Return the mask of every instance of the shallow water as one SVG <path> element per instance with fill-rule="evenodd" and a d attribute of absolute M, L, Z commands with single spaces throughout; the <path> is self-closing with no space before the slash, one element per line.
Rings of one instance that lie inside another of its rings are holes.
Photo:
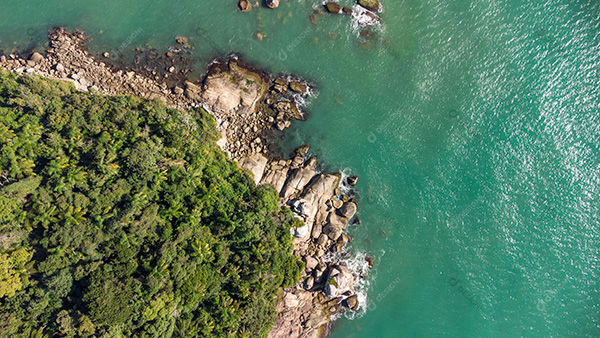
<path fill-rule="evenodd" d="M 282 146 L 287 150 L 307 142 L 328 170 L 340 170 L 359 175 L 361 225 L 350 228 L 355 252 L 371 252 L 376 258 L 376 267 L 369 280 L 368 309 L 352 320 L 343 318 L 336 322 L 332 337 L 600 337 L 599 253 L 600 243 L 598 188 L 600 184 L 600 4 L 594 1 L 411 1 L 384 1 L 383 22 L 369 46 L 359 45 L 358 30 L 348 16 L 320 15 L 316 26 L 308 18 L 318 1 L 286 1 L 276 11 L 258 7 L 247 13 L 235 12 L 235 1 L 208 0 L 130 1 L 107 0 L 98 2 L 32 0 L 27 2 L 0 0 L 0 49 L 33 48 L 43 42 L 48 28 L 57 25 L 82 29 L 94 39 L 89 46 L 94 52 L 129 53 L 133 48 L 147 45 L 167 49 L 177 35 L 187 36 L 195 47 L 198 73 L 211 58 L 235 51 L 262 67 L 303 77 L 318 85 L 319 95 L 308 103 L 309 120 L 293 124 Z M 258 31 L 265 35 L 261 42 L 255 37 Z"/>

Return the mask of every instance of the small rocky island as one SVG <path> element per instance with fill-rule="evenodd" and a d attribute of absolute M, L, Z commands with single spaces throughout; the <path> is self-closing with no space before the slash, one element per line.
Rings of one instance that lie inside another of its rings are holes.
<path fill-rule="evenodd" d="M 274 77 L 243 62 L 233 54 L 225 60 L 214 60 L 200 81 L 183 80 L 172 87 L 165 82 L 129 70 L 116 69 L 88 52 L 85 46 L 88 40 L 81 31 L 69 33 L 59 28 L 51 31 L 45 53 L 35 52 L 22 55 L 12 54 L 0 56 L 0 66 L 18 74 L 37 74 L 48 78 L 69 81 L 79 90 L 114 95 L 130 95 L 160 100 L 172 107 L 184 110 L 201 107 L 214 115 L 221 137 L 219 144 L 240 166 L 251 173 L 257 185 L 271 184 L 279 194 L 281 204 L 288 206 L 303 223 L 291 231 L 294 238 L 294 254 L 300 257 L 305 264 L 303 280 L 291 288 L 284 290 L 278 306 L 278 317 L 268 337 L 322 337 L 326 335 L 332 315 L 348 309 L 357 310 L 360 305 L 354 287 L 357 278 L 344 263 L 327 262 L 324 258 L 328 253 L 339 253 L 350 240 L 344 231 L 357 212 L 357 202 L 341 193 L 340 184 L 356 185 L 356 177 L 348 178 L 343 183 L 340 173 L 320 173 L 316 170 L 317 159 L 309 155 L 309 146 L 299 147 L 289 159 L 273 156 L 273 146 L 270 141 L 275 133 L 289 127 L 292 120 L 304 119 L 296 103 L 298 96 L 308 95 L 311 85 L 301 80 L 286 76 Z"/>

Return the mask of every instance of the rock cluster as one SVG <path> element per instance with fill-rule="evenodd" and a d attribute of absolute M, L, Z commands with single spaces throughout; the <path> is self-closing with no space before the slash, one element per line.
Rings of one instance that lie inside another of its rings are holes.
<path fill-rule="evenodd" d="M 191 114 L 191 108 L 203 107 L 215 116 L 222 138 L 218 143 L 236 161 L 253 175 L 256 184 L 271 184 L 279 194 L 281 204 L 288 206 L 305 224 L 291 231 L 294 238 L 294 253 L 305 262 L 304 281 L 285 291 L 278 307 L 279 316 L 269 337 L 316 337 L 323 334 L 331 315 L 345 308 L 355 309 L 359 306 L 354 289 L 354 280 L 359 277 L 352 274 L 344 264 L 327 263 L 323 256 L 328 252 L 340 252 L 350 239 L 344 232 L 357 210 L 357 203 L 340 194 L 339 187 L 341 174 L 318 173 L 315 169 L 318 159 L 308 156 L 309 146 L 300 147 L 290 159 L 271 158 L 267 140 L 271 133 L 289 127 L 291 120 L 303 118 L 295 102 L 295 96 L 307 94 L 311 87 L 303 81 L 282 77 L 272 78 L 269 74 L 253 68 L 234 56 L 225 61 L 213 60 L 202 82 L 186 81 L 171 88 L 157 78 L 144 76 L 132 71 L 116 70 L 89 54 L 85 48 L 86 39 L 80 30 L 71 34 L 60 28 L 49 33 L 49 44 L 44 54 L 35 52 L 25 57 L 14 54 L 0 56 L 0 66 L 16 73 L 38 74 L 49 78 L 70 81 L 81 91 L 96 91 L 110 95 L 127 94 L 161 100 L 170 106 Z M 356 184 L 356 178 L 350 177 L 345 183 L 351 185 Z M 176 41 L 182 45 L 188 42 L 180 36 Z"/>
<path fill-rule="evenodd" d="M 240 161 L 240 165 L 252 173 L 257 184 L 271 184 L 277 191 L 282 202 L 290 207 L 293 212 L 304 221 L 304 225 L 291 231 L 294 238 L 294 252 L 305 262 L 304 283 L 284 291 L 283 301 L 279 306 L 279 315 L 274 329 L 268 337 L 317 337 L 321 325 L 329 322 L 329 314 L 339 312 L 344 306 L 356 310 L 359 305 L 355 294 L 354 285 L 356 278 L 344 264 L 327 263 L 323 258 L 327 252 L 341 252 L 350 239 L 344 232 L 357 210 L 357 203 L 339 194 L 340 174 L 316 173 L 315 168 L 317 160 L 307 155 L 308 147 L 298 148 L 293 157 L 287 160 L 276 159 L 270 160 L 262 154 L 253 154 Z M 316 307 L 307 312 L 312 316 L 307 316 L 306 306 L 311 302 L 320 304 L 319 307 L 325 315 L 315 317 Z M 301 335 L 296 334 L 299 326 L 303 328 Z"/>

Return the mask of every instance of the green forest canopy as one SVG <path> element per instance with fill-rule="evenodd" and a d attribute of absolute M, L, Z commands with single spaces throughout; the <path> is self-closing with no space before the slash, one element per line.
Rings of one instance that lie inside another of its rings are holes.
<path fill-rule="evenodd" d="M 276 297 L 282 288 L 292 285 L 299 279 L 302 263 L 291 255 L 292 245 L 289 229 L 297 221 L 288 210 L 280 207 L 275 190 L 266 186 L 256 187 L 251 179 L 216 146 L 217 135 L 213 118 L 203 110 L 184 112 L 169 108 L 160 102 L 125 96 L 110 97 L 92 93 L 77 92 L 70 83 L 52 81 L 34 76 L 19 76 L 0 70 L 0 337 L 265 337 L 274 322 Z"/>

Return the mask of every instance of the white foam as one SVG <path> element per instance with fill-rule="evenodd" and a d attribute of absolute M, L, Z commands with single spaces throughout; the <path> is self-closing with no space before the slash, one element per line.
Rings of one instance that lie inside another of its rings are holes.
<path fill-rule="evenodd" d="M 345 168 L 341 170 L 340 169 L 341 178 L 338 187 L 342 193 L 343 194 L 347 196 L 352 189 L 353 191 L 353 187 L 348 185 L 344 184 L 346 181 L 348 177 L 353 176 L 350 168 Z"/>
<path fill-rule="evenodd" d="M 361 317 L 368 311 L 368 291 L 371 283 L 376 277 L 375 270 L 371 269 L 366 259 L 369 254 L 365 252 L 357 251 L 359 252 L 333 253 L 328 253 L 323 257 L 323 261 L 327 263 L 333 263 L 337 264 L 344 263 L 356 278 L 354 284 L 355 293 L 357 296 L 359 306 L 356 311 L 346 311 L 342 314 L 338 314 L 332 317 L 332 320 L 338 319 L 342 316 L 350 320 Z M 380 257 L 386 253 L 382 250 Z"/>
<path fill-rule="evenodd" d="M 369 15 L 369 13 L 376 14 L 374 15 L 380 16 L 376 13 L 374 13 L 357 4 L 355 4 L 352 9 L 353 9 L 352 18 L 352 28 L 355 30 L 369 26 L 381 26 L 381 19 L 376 19 Z"/>

